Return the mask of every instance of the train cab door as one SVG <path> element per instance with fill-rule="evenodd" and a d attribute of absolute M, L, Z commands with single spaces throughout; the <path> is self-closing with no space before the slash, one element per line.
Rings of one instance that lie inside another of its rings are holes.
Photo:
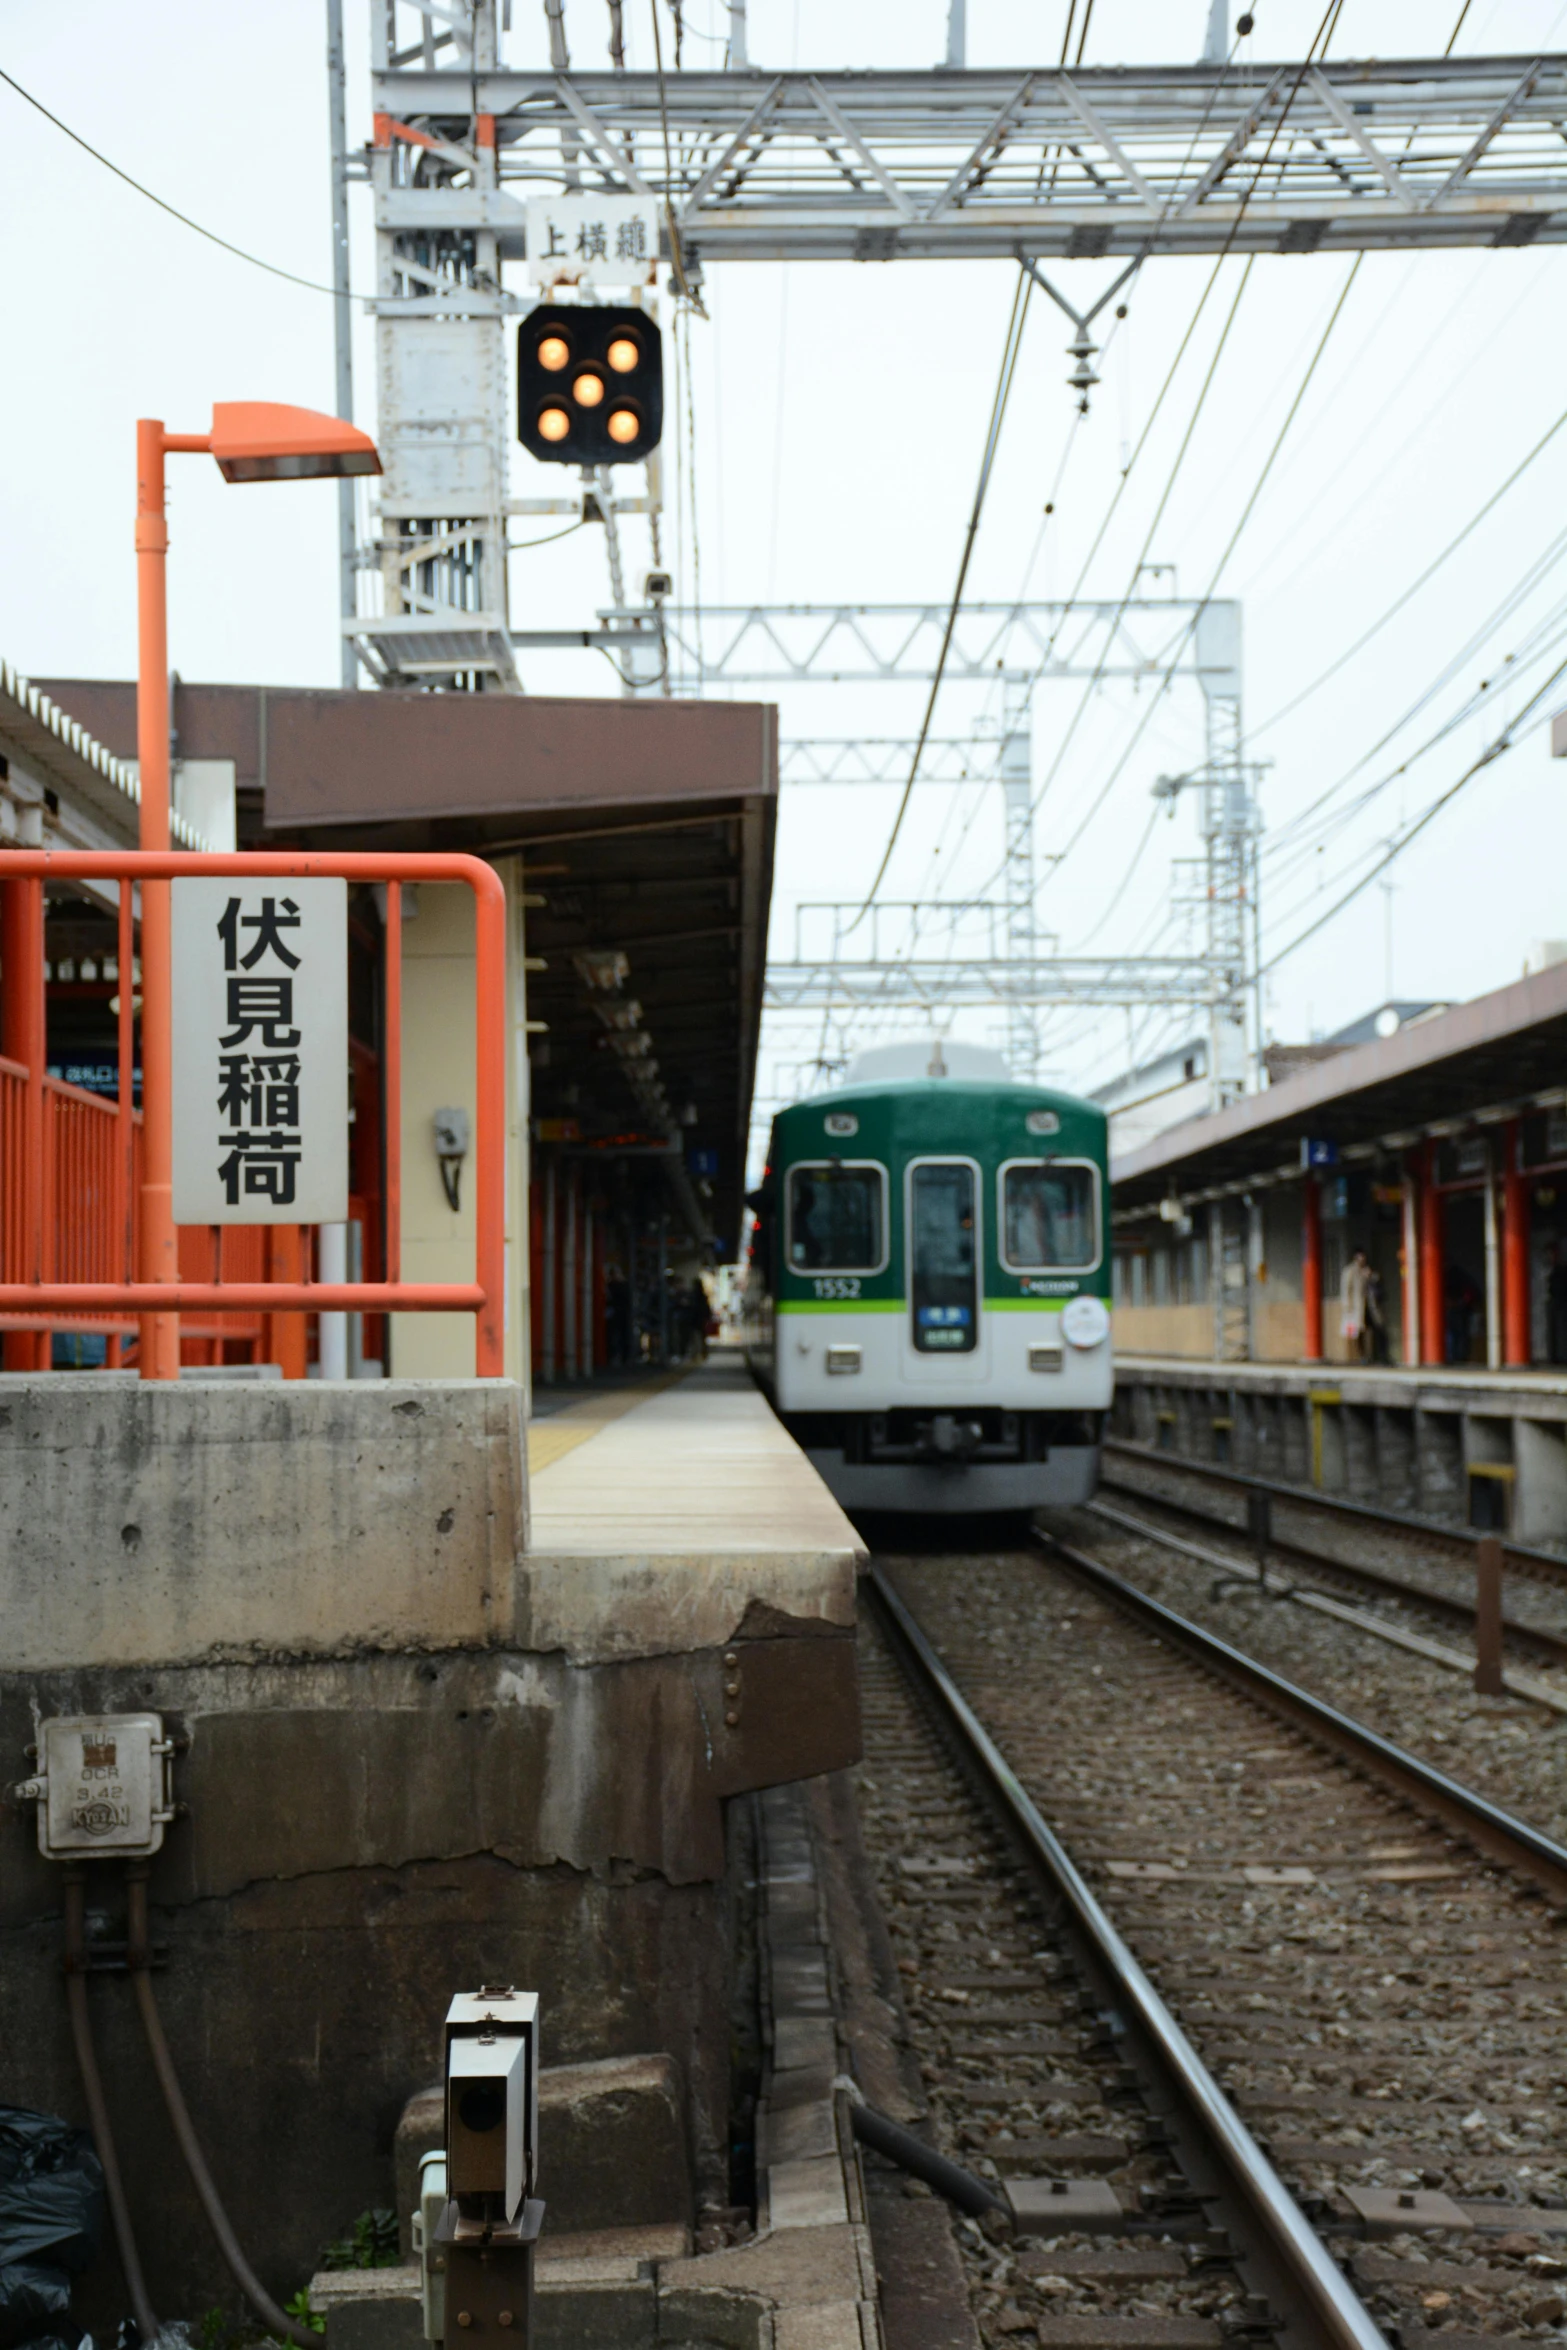
<path fill-rule="evenodd" d="M 931 1157 L 910 1162 L 906 1173 L 905 1230 L 907 1317 L 901 1358 L 902 1378 L 915 1387 L 956 1395 L 983 1383 L 988 1374 L 988 1337 L 983 1310 L 983 1198 L 978 1163 L 966 1158 Z"/>

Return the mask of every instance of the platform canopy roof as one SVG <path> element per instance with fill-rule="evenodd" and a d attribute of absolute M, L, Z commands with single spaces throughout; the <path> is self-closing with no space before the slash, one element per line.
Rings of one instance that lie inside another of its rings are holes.
<path fill-rule="evenodd" d="M 105 849 L 136 845 L 139 820 L 139 780 L 131 761 L 135 755 L 134 722 L 128 752 L 120 757 L 37 683 L 0 661 L 0 848 L 9 842 L 52 848 Z M 195 848 L 204 845 L 196 829 L 176 817 L 172 824 L 176 845 Z"/>
<path fill-rule="evenodd" d="M 777 804 L 777 712 L 768 704 L 389 691 L 361 692 L 178 683 L 172 702 L 177 759 L 234 761 L 240 846 L 469 851 L 489 858 L 520 853 L 527 878 L 526 949 L 546 966 L 527 975 L 528 1016 L 547 1024 L 532 1037 L 532 1108 L 550 1135 L 577 1131 L 575 1148 L 621 1137 L 624 1151 L 664 1152 L 686 1222 L 705 1222 L 725 1249 L 738 1245 L 745 1150 L 759 1033 Z M 135 688 L 125 683 L 51 679 L 48 693 L 113 749 L 135 751 Z M 648 1114 L 649 1091 L 633 1057 L 613 1043 L 632 1005 L 683 1149 L 674 1154 Z M 692 1151 L 713 1154 L 717 1175 L 685 1178 Z"/>
<path fill-rule="evenodd" d="M 1331 1141 L 1351 1162 L 1526 1108 L 1567 1099 L 1567 963 L 1559 963 L 1504 988 L 1405 1026 L 1392 1035 L 1341 1051 L 1219 1112 L 1185 1121 L 1112 1163 L 1112 1188 L 1117 1215 L 1151 1208 L 1173 1191 L 1185 1201 L 1300 1167 L 1305 1141 Z"/>

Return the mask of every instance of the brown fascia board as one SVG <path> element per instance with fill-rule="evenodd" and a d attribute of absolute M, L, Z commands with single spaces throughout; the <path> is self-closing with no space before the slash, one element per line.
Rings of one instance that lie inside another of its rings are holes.
<path fill-rule="evenodd" d="M 261 787 L 269 829 L 390 823 L 777 796 L 777 712 L 768 704 L 207 685 L 181 681 L 174 692 L 174 721 L 184 757 L 234 759 L 240 788 Z M 54 699 L 119 756 L 136 755 L 135 686 L 127 681 L 40 680 Z"/>
<path fill-rule="evenodd" d="M 1226 1145 L 1273 1135 L 1282 1141 L 1310 1131 L 1312 1119 L 1376 1088 L 1488 1046 L 1501 1045 L 1551 1021 L 1567 1020 L 1567 963 L 1560 963 L 1438 1015 L 1415 1022 L 1393 1036 L 1348 1049 L 1262 1093 L 1245 1097 L 1220 1112 L 1184 1122 L 1111 1166 L 1112 1186 L 1117 1188 L 1206 1157 Z M 1403 1122 L 1391 1106 L 1387 1125 L 1395 1129 Z M 1498 1086 L 1498 1098 L 1506 1098 L 1506 1086 Z"/>
<path fill-rule="evenodd" d="M 262 763 L 266 824 L 283 828 L 509 815 L 551 810 L 644 806 L 775 794 L 777 778 L 768 708 L 758 704 L 410 693 L 283 693 L 271 689 L 265 697 Z"/>

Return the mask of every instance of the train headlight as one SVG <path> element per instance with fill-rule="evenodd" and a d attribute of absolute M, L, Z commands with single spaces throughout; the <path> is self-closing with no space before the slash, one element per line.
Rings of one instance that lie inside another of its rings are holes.
<path fill-rule="evenodd" d="M 1097 1296 L 1081 1295 L 1067 1302 L 1061 1317 L 1062 1333 L 1067 1342 L 1077 1348 L 1088 1349 L 1103 1343 L 1110 1331 L 1110 1318 L 1104 1303 Z"/>

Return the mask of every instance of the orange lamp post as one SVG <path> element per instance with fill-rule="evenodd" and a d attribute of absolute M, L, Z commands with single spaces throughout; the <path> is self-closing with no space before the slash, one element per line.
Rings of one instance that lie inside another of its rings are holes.
<path fill-rule="evenodd" d="M 140 772 L 139 844 L 143 851 L 168 852 L 171 847 L 167 629 L 165 457 L 170 453 L 209 453 L 228 482 L 337 477 L 382 471 L 373 441 L 346 421 L 298 407 L 266 403 L 215 403 L 208 434 L 168 434 L 160 420 L 140 420 L 137 427 L 138 745 Z M 177 1242 L 173 1211 L 171 904 L 168 880 L 142 883 L 142 1038 L 143 1174 L 138 1220 L 140 1280 L 171 1285 L 178 1281 Z M 178 1379 L 180 1317 L 173 1311 L 140 1316 L 140 1373 L 144 1379 Z"/>

